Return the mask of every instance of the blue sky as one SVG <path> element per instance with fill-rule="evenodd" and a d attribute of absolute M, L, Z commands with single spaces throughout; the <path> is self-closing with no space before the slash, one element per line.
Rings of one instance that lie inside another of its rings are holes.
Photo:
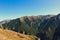
<path fill-rule="evenodd" d="M 41 15 L 52 14 L 56 14 L 60 13 L 60 0 L 0 0 L 0 20 L 11 19 L 18 18 L 22 16 L 28 16 L 37 15 Z"/>

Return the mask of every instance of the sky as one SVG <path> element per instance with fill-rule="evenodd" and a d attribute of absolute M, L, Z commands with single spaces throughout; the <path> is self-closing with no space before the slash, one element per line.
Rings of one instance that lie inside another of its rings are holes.
<path fill-rule="evenodd" d="M 60 14 L 60 0 L 0 0 L 0 21 L 3 20 L 9 19 L 13 19 L 18 18 L 24 16 L 33 16 L 42 15 L 46 15 L 50 14 L 57 15 L 59 12 Z"/>

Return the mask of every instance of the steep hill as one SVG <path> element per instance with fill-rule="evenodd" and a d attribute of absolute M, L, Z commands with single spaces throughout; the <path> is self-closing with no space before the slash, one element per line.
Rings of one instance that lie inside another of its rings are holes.
<path fill-rule="evenodd" d="M 12 30 L 17 32 L 21 32 L 25 31 L 25 33 L 30 34 L 32 34 L 37 35 L 35 34 L 39 32 L 38 31 L 39 29 L 37 28 L 42 27 L 44 26 L 42 25 L 45 25 L 47 21 L 48 20 L 52 17 L 54 16 L 51 15 L 48 15 L 44 16 L 27 16 L 15 19 L 11 20 L 10 22 L 6 22 L 6 23 L 2 25 L 4 29 L 7 29 Z"/>
<path fill-rule="evenodd" d="M 15 31 L 21 33 L 32 35 L 34 35 L 41 38 L 41 40 L 45 40 L 43 39 L 47 40 L 51 40 L 55 37 L 53 36 L 55 32 L 56 33 L 55 30 L 56 32 L 56 28 L 58 28 L 60 24 L 60 14 L 56 15 L 48 15 L 34 16 L 27 16 L 15 19 L 8 21 L 10 22 L 4 22 L 6 23 L 2 24 L 1 28 Z M 57 34 L 55 34 L 55 35 L 56 35 Z M 42 35 L 42 36 L 41 37 L 41 35 Z"/>

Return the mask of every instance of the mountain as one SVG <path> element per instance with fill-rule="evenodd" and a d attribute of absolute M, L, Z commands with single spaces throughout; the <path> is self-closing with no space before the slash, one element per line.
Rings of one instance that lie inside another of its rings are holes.
<path fill-rule="evenodd" d="M 28 35 L 34 35 L 40 38 L 41 40 L 52 40 L 52 39 L 55 39 L 55 37 L 54 36 L 57 36 L 57 32 L 59 33 L 59 30 L 57 30 L 58 28 L 60 29 L 60 26 L 59 25 L 60 25 L 60 14 L 57 15 L 39 15 L 39 16 L 24 16 L 25 17 L 17 18 L 17 19 L 10 20 L 10 22 L 5 22 L 4 24 L 3 23 L 1 28 L 5 29 L 12 30 L 20 33 L 19 33 L 28 34 Z M 58 31 L 56 32 L 56 31 Z M 59 35 L 60 35 L 60 34 Z M 59 37 L 59 36 L 58 37 Z M 57 38 L 57 37 L 56 38 Z"/>
<path fill-rule="evenodd" d="M 19 33 L 9 30 L 0 29 L 0 40 L 37 40 L 39 39 L 35 36 L 31 35 L 27 35 Z"/>

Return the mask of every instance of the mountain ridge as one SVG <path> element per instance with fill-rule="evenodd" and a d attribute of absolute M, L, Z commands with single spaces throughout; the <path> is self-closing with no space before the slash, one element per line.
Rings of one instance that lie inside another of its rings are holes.
<path fill-rule="evenodd" d="M 44 35 L 46 40 L 52 40 L 55 30 L 58 26 L 59 23 L 60 25 L 60 14 L 57 15 L 50 15 L 36 16 L 27 16 L 15 19 L 11 20 L 9 20 L 11 21 L 3 24 L 2 23 L 2 27 L 5 29 L 11 30 L 21 33 L 32 35 L 34 35 L 41 38 L 42 40 L 44 38 Z M 43 37 L 42 39 L 40 35 L 42 35 Z M 47 38 L 48 39 L 46 39 L 46 38 Z"/>

